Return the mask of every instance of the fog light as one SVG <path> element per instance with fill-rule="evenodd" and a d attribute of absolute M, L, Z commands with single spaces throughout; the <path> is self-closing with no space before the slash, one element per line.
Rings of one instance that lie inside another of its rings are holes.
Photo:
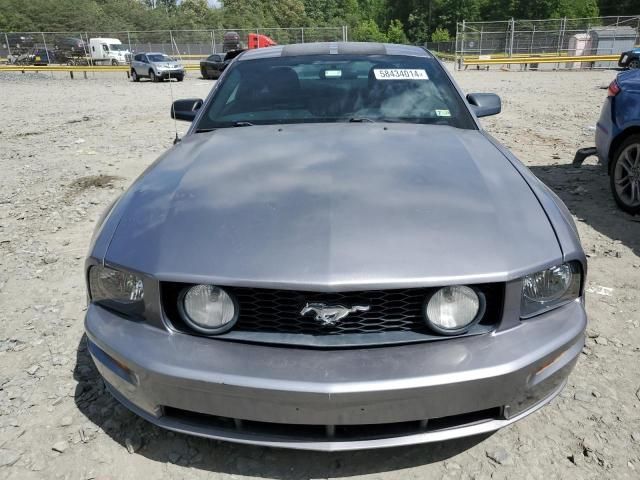
<path fill-rule="evenodd" d="M 484 310 L 484 304 L 483 300 L 474 289 L 466 286 L 449 286 L 439 289 L 436 293 L 432 295 L 426 305 L 425 312 L 425 316 L 430 328 L 439 333 L 447 335 L 453 335 L 463 333 L 479 320 Z"/>
<path fill-rule="evenodd" d="M 186 323 L 192 328 L 200 333 L 211 334 L 221 333 L 231 328 L 236 323 L 238 310 L 235 301 L 226 291 L 219 287 L 212 285 L 196 285 L 186 290 L 179 300 L 179 307 Z"/>

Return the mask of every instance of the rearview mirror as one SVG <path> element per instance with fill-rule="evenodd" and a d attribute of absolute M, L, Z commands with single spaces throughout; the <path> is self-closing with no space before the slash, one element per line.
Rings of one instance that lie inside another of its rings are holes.
<path fill-rule="evenodd" d="M 194 120 L 199 109 L 203 104 L 203 99 L 191 98 L 193 99 L 185 99 L 174 101 L 171 108 L 171 118 L 178 120 L 182 120 L 190 122 Z"/>
<path fill-rule="evenodd" d="M 477 117 L 484 117 L 499 114 L 501 111 L 501 100 L 498 95 L 490 93 L 473 93 L 467 95 L 467 99 Z"/>

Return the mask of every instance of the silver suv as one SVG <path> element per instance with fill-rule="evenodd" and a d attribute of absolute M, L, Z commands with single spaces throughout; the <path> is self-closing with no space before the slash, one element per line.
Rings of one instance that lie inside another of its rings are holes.
<path fill-rule="evenodd" d="M 131 77 L 134 82 L 138 82 L 141 78 L 146 77 L 154 82 L 172 78 L 176 78 L 179 81 L 183 81 L 185 74 L 185 68 L 176 60 L 163 53 L 141 53 L 135 55 L 131 64 Z"/>

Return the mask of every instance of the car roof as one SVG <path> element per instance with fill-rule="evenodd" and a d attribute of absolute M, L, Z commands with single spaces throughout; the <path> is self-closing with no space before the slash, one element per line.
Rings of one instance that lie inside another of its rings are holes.
<path fill-rule="evenodd" d="M 367 42 L 319 42 L 315 43 L 291 44 L 248 50 L 237 58 L 241 61 L 268 58 L 294 56 L 323 55 L 398 55 L 428 58 L 433 58 L 431 54 L 424 48 L 417 46 Z"/>
<path fill-rule="evenodd" d="M 143 52 L 140 54 L 149 55 L 165 55 L 169 56 L 170 55 L 163 52 Z"/>

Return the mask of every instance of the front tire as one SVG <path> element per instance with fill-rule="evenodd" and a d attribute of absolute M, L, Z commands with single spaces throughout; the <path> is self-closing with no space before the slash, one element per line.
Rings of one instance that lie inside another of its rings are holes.
<path fill-rule="evenodd" d="M 158 80 L 158 78 L 153 70 L 150 70 L 149 73 L 149 78 L 151 82 L 157 82 Z"/>
<path fill-rule="evenodd" d="M 111 64 L 112 66 L 116 66 L 118 65 L 118 61 L 114 59 L 112 59 Z"/>
<path fill-rule="evenodd" d="M 613 196 L 616 203 L 622 210 L 630 214 L 635 215 L 640 214 L 640 134 L 635 134 L 627 138 L 617 150 L 612 161 L 610 177 L 610 184 Z"/>
<path fill-rule="evenodd" d="M 137 70 L 133 69 L 131 71 L 131 77 L 133 82 L 139 82 L 140 80 L 139 76 L 138 76 L 136 71 Z"/>

